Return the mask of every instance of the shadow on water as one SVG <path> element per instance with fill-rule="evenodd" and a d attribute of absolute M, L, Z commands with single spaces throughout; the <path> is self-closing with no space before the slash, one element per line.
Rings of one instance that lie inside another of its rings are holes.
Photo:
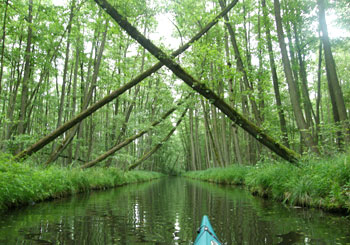
<path fill-rule="evenodd" d="M 180 178 L 170 177 L 147 183 L 130 185 L 106 191 L 93 192 L 72 197 L 38 204 L 9 212 L 0 219 L 0 244 L 191 244 L 195 237 L 202 215 L 208 214 L 213 227 L 220 240 L 226 244 L 350 244 L 350 222 L 346 218 L 310 209 L 296 209 L 284 206 L 279 203 L 273 202 L 255 197 L 241 188 L 226 186 L 220 186 L 213 184 Z"/>

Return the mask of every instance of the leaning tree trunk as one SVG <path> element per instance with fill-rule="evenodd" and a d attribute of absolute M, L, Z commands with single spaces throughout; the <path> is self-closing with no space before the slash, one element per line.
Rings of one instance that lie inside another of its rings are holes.
<path fill-rule="evenodd" d="M 146 160 L 154 153 L 166 142 L 167 142 L 180 124 L 188 109 L 188 107 L 187 107 L 176 124 L 171 130 L 156 146 L 146 153 L 138 160 L 134 163 L 129 166 L 128 169 L 129 171 L 136 168 Z"/>
<path fill-rule="evenodd" d="M 131 88 L 139 83 L 143 80 L 157 71 L 163 66 L 162 62 L 159 62 L 141 74 L 137 76 L 132 80 L 126 84 L 100 100 L 82 112 L 72 119 L 68 121 L 64 124 L 29 147 L 15 156 L 16 159 L 21 159 L 25 158 L 38 151 L 54 140 L 62 134 L 77 124 L 108 103 L 115 99 L 120 95 Z M 172 57 L 176 57 L 182 53 L 191 46 L 194 42 L 198 40 L 206 33 L 227 13 L 235 6 L 238 0 L 234 0 L 231 4 L 226 7 L 226 8 L 201 30 L 191 39 L 185 44 L 172 53 Z"/>
<path fill-rule="evenodd" d="M 91 85 L 84 99 L 84 101 L 82 109 L 85 110 L 88 106 L 90 102 L 92 99 L 93 93 L 95 89 L 99 72 L 102 58 L 104 50 L 107 34 L 108 26 L 108 20 L 106 23 L 105 29 L 106 28 L 103 34 L 101 45 L 100 44 L 99 50 L 96 55 L 97 56 L 95 60 L 94 69 L 92 77 Z M 74 127 L 64 139 L 60 145 L 55 150 L 50 156 L 48 160 L 47 160 L 45 164 L 49 164 L 56 160 L 63 151 L 72 141 L 75 136 L 81 125 L 80 123 Z"/>
<path fill-rule="evenodd" d="M 128 145 L 134 141 L 136 139 L 142 136 L 148 132 L 153 128 L 163 121 L 175 111 L 183 102 L 178 102 L 177 106 L 173 107 L 161 116 L 161 118 L 153 122 L 148 128 L 143 130 L 136 134 L 124 140 L 124 141 L 113 147 L 109 150 L 95 159 L 89 162 L 88 162 L 81 166 L 82 169 L 87 168 L 89 168 L 104 160 L 122 148 Z"/>
<path fill-rule="evenodd" d="M 236 123 L 250 134 L 256 139 L 277 154 L 289 162 L 296 163 L 300 157 L 297 153 L 281 144 L 265 133 L 263 129 L 252 123 L 231 107 L 222 99 L 216 95 L 213 91 L 190 75 L 178 64 L 174 60 L 141 34 L 138 30 L 129 23 L 125 17 L 119 14 L 109 3 L 104 0 L 95 0 L 95 2 L 99 4 L 127 33 L 137 41 L 152 54 L 173 72 L 177 76 L 193 89 L 211 101 L 211 102 L 234 122 Z"/>

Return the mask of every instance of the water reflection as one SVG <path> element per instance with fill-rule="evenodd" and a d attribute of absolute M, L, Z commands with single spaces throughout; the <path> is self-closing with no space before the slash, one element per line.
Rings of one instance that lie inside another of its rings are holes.
<path fill-rule="evenodd" d="M 350 223 L 347 219 L 316 210 L 287 208 L 277 203 L 254 197 L 247 192 L 239 188 L 222 186 L 179 178 L 167 178 L 153 182 L 127 186 L 103 192 L 94 192 L 88 195 L 79 195 L 72 198 L 39 204 L 10 212 L 4 215 L 0 221 L 0 244 L 152 244 L 191 244 L 195 237 L 202 215 L 207 214 L 219 238 L 226 244 L 345 244 L 350 242 Z"/>

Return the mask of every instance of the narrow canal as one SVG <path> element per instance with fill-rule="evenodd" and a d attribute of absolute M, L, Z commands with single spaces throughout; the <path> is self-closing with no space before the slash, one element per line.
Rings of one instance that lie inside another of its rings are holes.
<path fill-rule="evenodd" d="M 0 221 L 0 244 L 191 244 L 195 237 L 202 215 L 207 214 L 219 238 L 225 244 L 350 244 L 350 220 L 344 217 L 310 209 L 288 207 L 278 203 L 255 197 L 241 188 L 226 186 L 220 186 L 208 183 L 179 178 L 166 178 L 147 183 L 130 185 L 115 189 L 90 193 L 53 201 L 41 203 L 8 212 L 2 215 Z"/>

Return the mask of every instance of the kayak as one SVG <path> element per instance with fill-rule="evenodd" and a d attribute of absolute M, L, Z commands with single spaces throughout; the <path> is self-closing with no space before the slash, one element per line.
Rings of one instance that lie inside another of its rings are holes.
<path fill-rule="evenodd" d="M 198 230 L 198 234 L 195 240 L 194 245 L 220 245 L 222 244 L 218 239 L 210 223 L 208 216 L 204 215 L 202 219 L 201 225 Z"/>

